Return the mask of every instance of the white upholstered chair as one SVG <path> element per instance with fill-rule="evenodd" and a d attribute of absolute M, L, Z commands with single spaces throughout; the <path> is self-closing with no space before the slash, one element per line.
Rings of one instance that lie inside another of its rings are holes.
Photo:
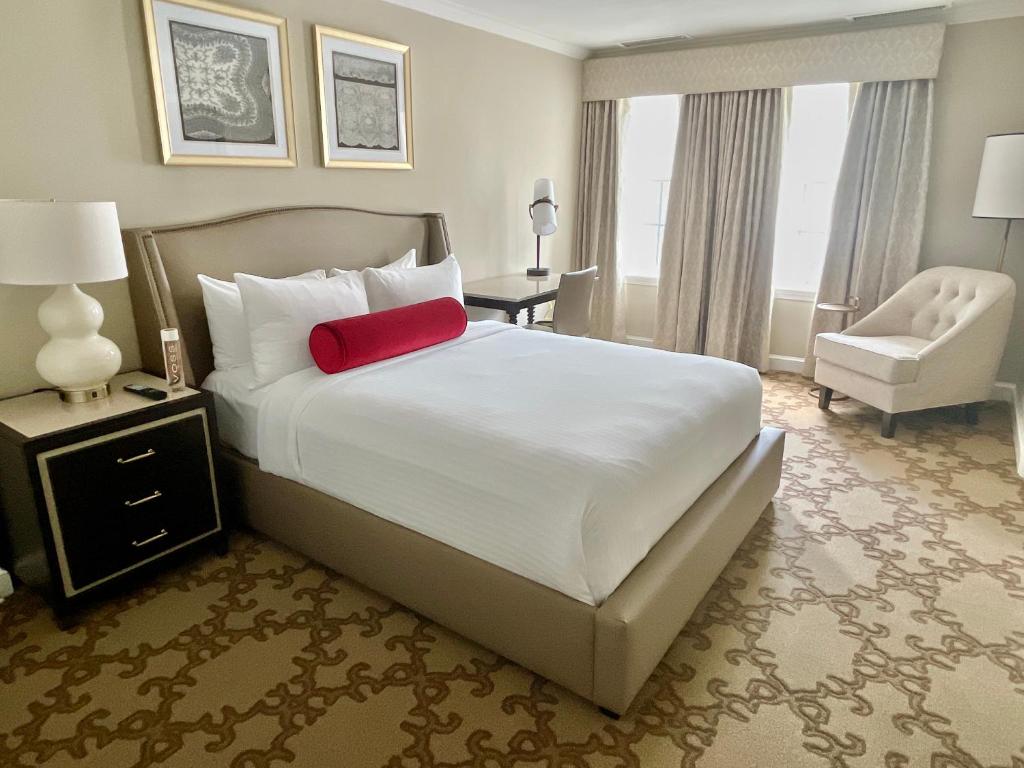
<path fill-rule="evenodd" d="M 1015 283 L 1007 274 L 959 267 L 936 267 L 919 273 L 875 310 L 843 332 L 818 334 L 815 343 L 815 380 L 820 386 L 819 407 L 827 410 L 834 389 L 883 411 L 882 436 L 893 437 L 898 413 L 943 406 L 966 404 L 969 422 L 976 418 L 975 404 L 989 398 L 1005 345 L 1014 307 Z"/>
<path fill-rule="evenodd" d="M 591 300 L 598 267 L 594 266 L 580 271 L 563 273 L 560 278 L 558 292 L 551 321 L 542 321 L 524 326 L 532 330 L 538 330 L 577 336 L 588 336 L 590 330 Z"/>

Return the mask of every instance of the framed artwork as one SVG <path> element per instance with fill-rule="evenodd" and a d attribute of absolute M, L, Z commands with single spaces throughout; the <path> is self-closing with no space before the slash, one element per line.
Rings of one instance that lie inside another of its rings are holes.
<path fill-rule="evenodd" d="M 323 163 L 325 167 L 413 169 L 413 158 L 411 99 L 411 67 L 409 46 L 318 25 L 314 28 L 319 94 Z"/>
<path fill-rule="evenodd" d="M 164 164 L 185 165 L 296 166 L 286 21 L 281 17 L 203 0 L 142 0 L 153 86 Z"/>

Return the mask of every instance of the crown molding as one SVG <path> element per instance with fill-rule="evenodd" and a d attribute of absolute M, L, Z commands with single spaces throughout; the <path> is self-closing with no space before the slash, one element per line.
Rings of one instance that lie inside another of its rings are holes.
<path fill-rule="evenodd" d="M 885 20 L 874 21 L 869 17 L 857 23 L 839 19 L 791 27 L 766 28 L 733 34 L 698 36 L 682 45 L 654 46 L 647 50 L 653 51 L 718 45 L 730 43 L 772 39 L 866 28 L 902 25 L 915 22 L 940 21 L 950 24 L 961 24 L 1024 16 L 1024 0 L 953 0 L 950 8 L 940 11 L 910 12 L 899 20 Z M 592 50 L 584 47 L 561 41 L 466 8 L 454 0 L 383 0 L 389 3 L 465 26 L 477 29 L 581 60 L 593 56 L 625 55 L 636 54 L 637 50 L 624 50 L 617 47 Z"/>
<path fill-rule="evenodd" d="M 484 14 L 473 11 L 448 0 L 383 0 L 386 2 L 448 21 L 487 32 L 581 60 L 586 58 L 591 54 L 589 49 L 554 39 L 533 31 L 516 26 Z"/>
<path fill-rule="evenodd" d="M 1024 0 L 979 0 L 975 2 L 954 2 L 951 8 L 946 11 L 946 21 L 950 24 L 960 24 L 1024 16 Z"/>

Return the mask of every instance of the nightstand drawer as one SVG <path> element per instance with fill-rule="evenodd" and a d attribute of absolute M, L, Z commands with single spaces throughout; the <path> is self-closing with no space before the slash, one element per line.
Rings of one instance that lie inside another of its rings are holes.
<path fill-rule="evenodd" d="M 39 455 L 39 462 L 51 523 L 58 538 L 58 553 L 67 594 L 72 594 L 220 528 L 211 468 L 204 411 L 197 410 Z"/>
<path fill-rule="evenodd" d="M 61 514 L 70 514 L 73 507 L 84 507 L 85 514 L 91 514 L 96 505 L 122 505 L 125 501 L 147 496 L 156 489 L 166 492 L 169 485 L 188 482 L 196 476 L 209 473 L 205 427 L 202 414 L 197 413 L 154 426 L 149 425 L 117 436 L 106 437 L 95 443 L 72 448 L 46 459 L 55 501 Z"/>

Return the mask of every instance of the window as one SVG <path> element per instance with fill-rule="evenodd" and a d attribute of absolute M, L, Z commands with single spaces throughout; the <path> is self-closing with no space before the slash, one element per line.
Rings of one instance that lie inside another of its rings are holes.
<path fill-rule="evenodd" d="M 619 246 L 624 274 L 630 277 L 658 278 L 660 255 L 668 202 L 669 185 L 672 173 L 680 101 L 678 95 L 629 98 L 629 110 L 624 124 L 622 138 L 619 207 Z"/>
<path fill-rule="evenodd" d="M 791 91 L 791 108 L 783 152 L 773 265 L 774 288 L 809 293 L 817 291 L 829 232 L 831 209 L 846 139 L 850 107 L 851 85 L 844 83 L 793 87 Z M 680 106 L 678 95 L 629 98 L 629 110 L 623 127 L 619 206 L 619 247 L 624 272 L 629 278 L 658 278 Z"/>
<path fill-rule="evenodd" d="M 783 153 L 773 263 L 773 284 L 775 289 L 813 293 L 818 289 L 827 243 L 832 205 L 847 134 L 850 102 L 850 85 L 844 83 L 794 87 L 788 128 Z"/>

